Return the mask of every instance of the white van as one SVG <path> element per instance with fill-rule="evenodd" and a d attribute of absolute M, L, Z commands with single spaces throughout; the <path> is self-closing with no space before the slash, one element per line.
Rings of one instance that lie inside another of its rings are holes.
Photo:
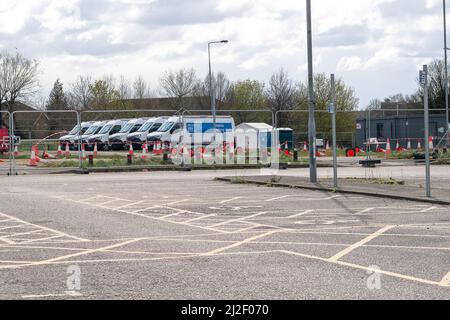
<path fill-rule="evenodd" d="M 146 121 L 136 132 L 128 134 L 127 139 L 128 144 L 133 143 L 133 149 L 141 149 L 144 142 L 146 142 L 148 134 L 152 133 L 159 130 L 162 125 L 169 117 L 160 117 L 158 118 L 151 118 Z"/>
<path fill-rule="evenodd" d="M 100 121 L 98 122 L 94 122 L 81 136 L 81 140 L 83 144 L 87 144 L 87 139 L 91 136 L 95 134 L 100 133 L 99 132 L 107 122 L 105 121 Z M 72 137 L 69 140 L 70 145 L 77 145 L 80 137 L 77 135 Z"/>
<path fill-rule="evenodd" d="M 88 129 L 92 126 L 93 122 L 82 122 L 81 125 L 81 131 L 78 129 L 80 129 L 78 125 L 75 126 L 68 134 L 63 136 L 59 139 L 59 143 L 63 146 L 64 146 L 68 143 L 70 147 L 70 148 L 74 148 L 75 139 L 76 140 L 78 140 L 80 133 L 81 135 L 85 134 Z"/>
<path fill-rule="evenodd" d="M 125 125 L 122 128 L 118 133 L 110 135 L 109 139 L 109 143 L 112 149 L 115 150 L 124 150 L 127 144 L 127 138 L 130 133 L 133 133 L 139 130 L 142 126 L 145 123 L 146 119 L 139 118 L 137 119 L 133 119 L 131 120 Z"/>
<path fill-rule="evenodd" d="M 147 136 L 147 141 L 151 145 L 159 141 L 163 143 L 166 146 L 170 144 L 175 145 L 183 140 L 185 143 L 189 142 L 192 146 L 197 145 L 207 146 L 213 141 L 213 117 L 208 115 L 209 116 L 197 116 L 171 117 L 165 122 L 157 132 L 152 133 Z M 216 132 L 218 137 L 220 132 L 222 135 L 220 140 L 224 142 L 234 143 L 234 132 L 235 126 L 234 119 L 230 116 L 216 116 Z M 177 131 L 177 136 L 172 136 L 175 131 Z"/>
<path fill-rule="evenodd" d="M 110 135 L 113 135 L 121 131 L 124 126 L 128 123 L 128 120 L 114 120 L 107 122 L 99 132 L 100 133 L 90 136 L 87 140 L 89 149 L 93 148 L 95 143 L 100 150 L 110 150 L 111 148 L 109 143 L 109 139 Z"/>

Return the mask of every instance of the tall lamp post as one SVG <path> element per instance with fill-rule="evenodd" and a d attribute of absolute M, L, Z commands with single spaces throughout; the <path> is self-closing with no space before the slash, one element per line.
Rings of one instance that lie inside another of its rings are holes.
<path fill-rule="evenodd" d="M 446 118 L 446 122 L 445 122 L 447 129 L 447 134 L 450 129 L 449 116 L 449 99 L 448 97 L 449 93 L 448 72 L 448 52 L 449 48 L 447 48 L 447 38 L 446 17 L 446 0 L 443 0 L 443 11 L 444 33 L 444 65 L 445 63 L 444 70 L 445 68 L 444 73 L 445 80 L 444 78 L 445 94 L 445 100 Z M 448 140 L 447 143 L 448 145 Z"/>
<path fill-rule="evenodd" d="M 308 96 L 309 102 L 309 115 L 308 128 L 309 150 L 310 174 L 310 183 L 316 183 L 317 181 L 316 144 L 316 134 L 315 111 L 314 84 L 313 83 L 313 69 L 312 46 L 312 31 L 311 4 L 311 0 L 306 0 L 307 24 L 307 34 L 308 68 L 308 82 L 309 92 Z"/>
<path fill-rule="evenodd" d="M 208 51 L 209 73 L 209 86 L 211 102 L 211 110 L 213 118 L 213 125 L 214 145 L 214 149 L 215 151 L 216 135 L 216 104 L 215 91 L 213 87 L 212 80 L 211 56 L 211 45 L 214 44 L 225 44 L 229 42 L 228 40 L 222 40 L 218 41 L 212 41 L 208 43 Z"/>

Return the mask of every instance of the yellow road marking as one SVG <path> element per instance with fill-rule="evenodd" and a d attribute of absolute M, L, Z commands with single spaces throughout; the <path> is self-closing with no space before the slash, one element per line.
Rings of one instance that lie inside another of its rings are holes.
<path fill-rule="evenodd" d="M 328 260 L 332 261 L 336 262 L 337 261 L 354 250 L 362 246 L 367 243 L 376 238 L 385 232 L 395 227 L 395 226 L 390 225 L 392 226 L 387 226 L 379 230 L 365 238 L 340 252 L 335 255 Z"/>

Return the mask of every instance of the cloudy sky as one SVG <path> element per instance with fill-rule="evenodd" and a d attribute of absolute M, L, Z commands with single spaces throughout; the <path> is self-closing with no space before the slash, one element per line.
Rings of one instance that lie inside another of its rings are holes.
<path fill-rule="evenodd" d="M 124 75 L 131 80 L 140 74 L 156 88 L 161 73 L 168 69 L 193 67 L 202 78 L 207 73 L 207 41 L 229 38 L 230 44 L 216 46 L 213 50 L 213 69 L 224 71 L 231 80 L 252 78 L 267 82 L 273 72 L 283 67 L 295 81 L 306 79 L 306 32 L 305 1 L 299 0 L 48 0 L 0 0 L 0 49 L 11 51 L 17 50 L 26 56 L 40 60 L 42 68 L 41 83 L 46 95 L 58 76 L 67 85 L 79 75 L 89 74 L 97 78 L 105 74 Z M 423 63 L 443 56 L 442 0 L 313 0 L 314 72 L 335 73 L 353 87 L 360 100 L 360 107 L 365 107 L 372 98 L 381 98 L 397 93 L 411 93 L 415 91 L 417 73 Z"/>

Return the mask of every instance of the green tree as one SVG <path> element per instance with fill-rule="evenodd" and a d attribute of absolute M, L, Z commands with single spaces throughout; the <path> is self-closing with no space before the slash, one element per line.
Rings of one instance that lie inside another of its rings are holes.
<path fill-rule="evenodd" d="M 45 109 L 50 111 L 61 110 L 68 110 L 69 108 L 68 100 L 63 88 L 63 84 L 61 82 L 59 78 L 55 82 L 48 99 L 45 105 Z M 49 124 L 48 128 L 50 132 L 48 133 L 52 134 L 60 132 L 66 129 L 64 125 L 64 120 L 69 118 L 73 121 L 73 114 L 55 113 L 48 113 L 47 116 L 49 120 Z"/>
<path fill-rule="evenodd" d="M 253 110 L 261 110 L 267 108 L 267 100 L 264 94 L 264 83 L 254 80 L 244 80 L 232 83 L 228 92 L 226 99 L 227 105 L 229 105 L 231 109 L 240 110 L 248 110 L 249 112 L 238 112 L 233 115 L 237 124 L 244 122 L 264 122 L 271 123 L 271 116 L 269 112 L 265 113 L 259 112 L 251 112 Z"/>
<path fill-rule="evenodd" d="M 344 79 L 336 79 L 335 85 L 336 93 L 337 127 L 337 133 L 342 136 L 338 140 L 351 140 L 351 135 L 356 131 L 356 113 L 359 101 L 355 94 L 354 89 L 344 83 Z M 331 100 L 331 82 L 329 77 L 323 73 L 314 75 L 314 87 L 316 114 L 315 113 L 316 125 L 316 130 L 318 134 L 318 138 L 331 138 L 331 115 L 327 112 L 329 104 Z M 305 139 L 308 128 L 308 92 L 307 85 L 299 82 L 296 97 L 296 110 L 305 111 L 297 114 L 292 114 L 288 121 L 287 126 L 291 127 L 298 133 L 302 135 L 301 139 Z"/>
<path fill-rule="evenodd" d="M 65 93 L 64 92 L 63 85 L 60 80 L 61 79 L 57 79 L 55 82 L 53 87 L 49 95 L 49 98 L 46 104 L 46 109 L 49 110 L 67 110 L 68 108 L 68 101 Z"/>

